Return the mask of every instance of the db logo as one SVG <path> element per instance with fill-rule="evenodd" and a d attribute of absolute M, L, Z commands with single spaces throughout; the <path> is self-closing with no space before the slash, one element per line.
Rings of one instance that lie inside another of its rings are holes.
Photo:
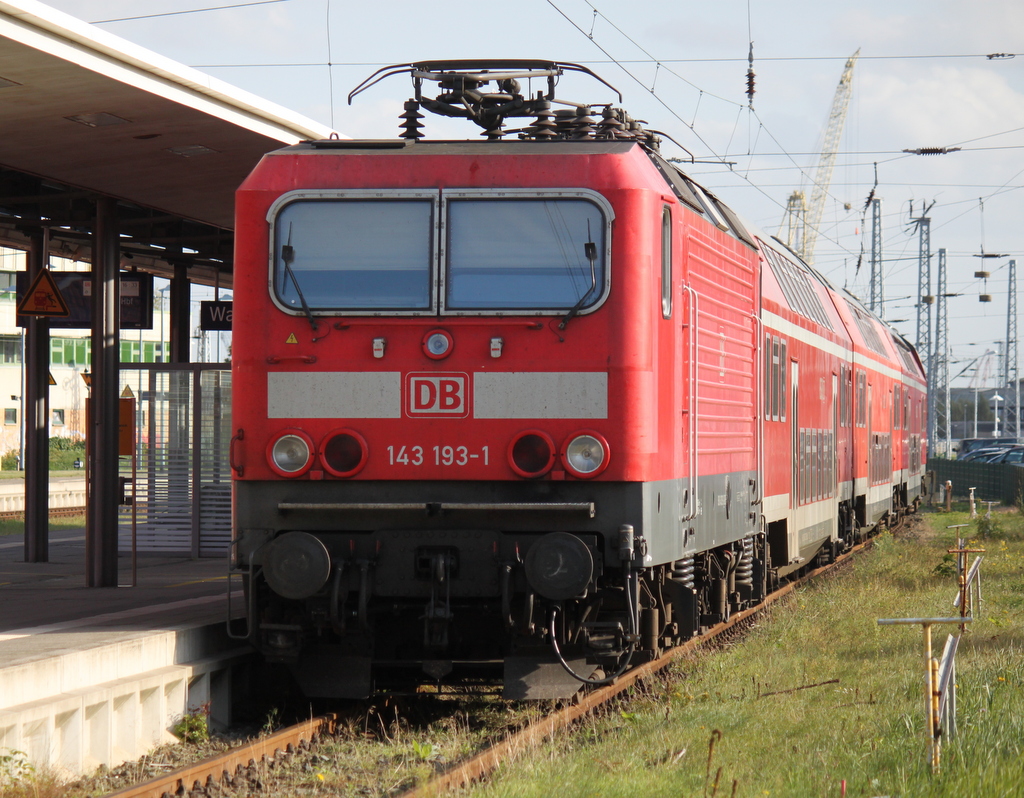
<path fill-rule="evenodd" d="M 406 413 L 411 416 L 442 417 L 462 418 L 468 416 L 469 398 L 469 385 L 468 376 L 463 373 L 411 373 L 407 375 L 406 390 Z"/>

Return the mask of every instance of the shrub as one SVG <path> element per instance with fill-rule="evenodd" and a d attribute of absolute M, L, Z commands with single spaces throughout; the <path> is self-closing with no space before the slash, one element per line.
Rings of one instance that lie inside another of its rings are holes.
<path fill-rule="evenodd" d="M 83 438 L 73 437 L 54 436 L 49 438 L 49 470 L 54 471 L 73 470 L 75 460 L 85 460 L 85 442 Z M 0 469 L 5 470 L 18 470 L 18 450 L 12 450 L 0 457 Z"/>
<path fill-rule="evenodd" d="M 184 743 L 201 743 L 209 740 L 209 731 L 206 711 L 202 708 L 198 711 L 184 715 L 171 727 L 171 732 Z"/>

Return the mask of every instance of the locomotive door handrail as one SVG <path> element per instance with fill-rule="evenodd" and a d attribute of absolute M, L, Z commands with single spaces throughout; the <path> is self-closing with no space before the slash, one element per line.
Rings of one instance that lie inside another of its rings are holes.
<path fill-rule="evenodd" d="M 682 522 L 690 521 L 696 517 L 698 504 L 697 498 L 698 436 L 697 402 L 698 382 L 698 346 L 699 295 L 691 285 L 684 284 L 683 289 L 690 297 L 687 322 L 690 332 L 689 373 L 689 394 L 687 411 L 690 427 L 688 492 L 690 500 L 690 509 L 688 514 L 682 517 Z"/>

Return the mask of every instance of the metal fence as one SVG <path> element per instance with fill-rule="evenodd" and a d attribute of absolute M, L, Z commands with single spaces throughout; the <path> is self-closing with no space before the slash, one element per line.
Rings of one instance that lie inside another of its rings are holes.
<path fill-rule="evenodd" d="M 948 481 L 952 482 L 954 497 L 967 499 L 970 487 L 976 488 L 975 496 L 978 501 L 1000 502 L 1006 506 L 1017 506 L 1024 497 L 1024 467 L 1012 465 L 969 462 L 936 458 L 928 460 L 928 470 L 935 473 L 937 486 L 942 486 Z"/>
<path fill-rule="evenodd" d="M 231 374 L 219 364 L 142 364 L 136 368 L 121 370 L 122 392 L 127 385 L 136 398 L 136 464 L 134 484 L 126 491 L 135 503 L 137 544 L 139 553 L 180 554 L 193 557 L 222 556 L 230 542 L 230 509 L 231 481 L 229 465 Z M 132 505 L 122 505 L 119 523 L 119 547 L 123 552 L 131 549 Z M 121 477 L 132 477 L 131 458 L 120 458 Z"/>

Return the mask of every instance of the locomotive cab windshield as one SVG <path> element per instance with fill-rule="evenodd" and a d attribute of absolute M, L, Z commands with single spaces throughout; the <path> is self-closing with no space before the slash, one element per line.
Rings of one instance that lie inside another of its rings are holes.
<path fill-rule="evenodd" d="M 609 262 L 611 207 L 603 197 L 593 191 L 504 191 L 459 190 L 438 192 L 377 192 L 371 197 L 362 192 L 295 192 L 282 196 L 269 213 L 274 232 L 271 284 L 277 305 L 292 313 L 314 311 L 341 314 L 392 313 L 406 315 L 513 313 L 588 313 L 602 303 L 610 282 Z"/>

